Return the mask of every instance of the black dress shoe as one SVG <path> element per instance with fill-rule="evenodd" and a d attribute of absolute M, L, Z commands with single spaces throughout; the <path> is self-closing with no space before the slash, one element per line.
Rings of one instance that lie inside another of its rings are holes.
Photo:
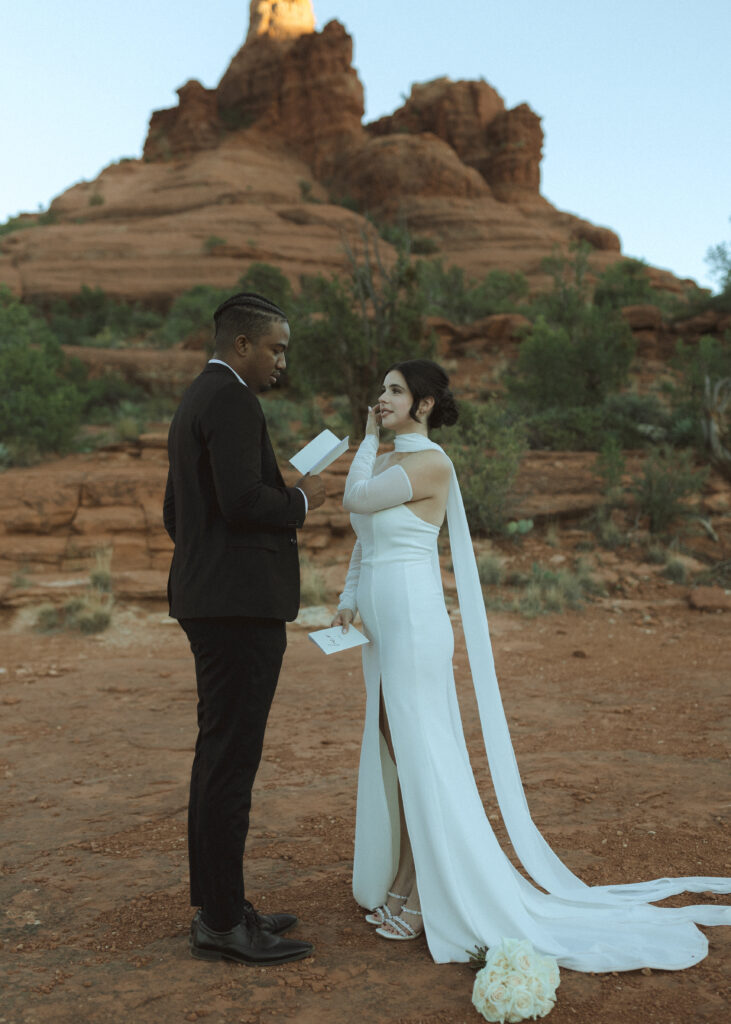
<path fill-rule="evenodd" d="M 196 923 L 190 942 L 190 950 L 193 957 L 209 961 L 229 960 L 247 965 L 260 966 L 271 966 L 305 958 L 313 953 L 312 943 L 282 938 L 260 928 L 254 913 L 246 912 L 242 922 L 227 932 L 216 932 L 208 928 L 200 917 Z"/>
<path fill-rule="evenodd" d="M 294 915 L 286 913 L 261 914 L 254 910 L 259 927 L 263 930 L 273 934 L 281 934 L 289 930 L 299 923 L 298 918 Z M 190 935 L 192 939 L 196 924 L 201 916 L 201 910 L 199 907 L 196 911 L 191 922 L 190 931 Z"/>

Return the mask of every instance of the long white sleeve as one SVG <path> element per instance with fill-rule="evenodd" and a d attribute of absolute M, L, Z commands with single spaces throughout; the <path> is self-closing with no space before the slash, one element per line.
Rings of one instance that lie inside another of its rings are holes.
<path fill-rule="evenodd" d="M 357 611 L 357 592 L 361 567 L 361 563 L 362 549 L 360 540 L 356 540 L 351 557 L 343 591 L 339 596 L 338 611 L 346 608 L 352 611 L 355 616 Z"/>
<path fill-rule="evenodd" d="M 378 439 L 373 435 L 366 435 L 360 445 L 351 465 L 344 489 L 343 506 L 347 511 L 358 513 L 372 513 L 411 501 L 413 493 L 409 478 L 402 466 L 394 465 L 374 477 L 373 472 L 378 446 Z"/>

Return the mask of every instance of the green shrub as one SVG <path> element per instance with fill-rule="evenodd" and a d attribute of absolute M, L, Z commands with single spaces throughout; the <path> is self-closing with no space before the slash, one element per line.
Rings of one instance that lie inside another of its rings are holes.
<path fill-rule="evenodd" d="M 439 433 L 438 441 L 443 443 L 455 466 L 470 527 L 473 531 L 500 534 L 506 533 L 515 501 L 510 493 L 526 448 L 523 426 L 506 419 L 503 411 L 495 404 L 484 405 L 463 401 L 460 405 L 460 417 L 456 425 Z"/>
<path fill-rule="evenodd" d="M 597 539 L 601 546 L 608 550 L 614 550 L 626 543 L 626 535 L 614 521 L 614 520 L 600 509 L 594 519 L 594 532 Z"/>
<path fill-rule="evenodd" d="M 587 566 L 579 560 L 573 570 L 566 569 L 552 570 L 534 563 L 530 575 L 526 580 L 524 593 L 515 602 L 515 608 L 528 617 L 548 612 L 560 612 L 566 608 L 577 610 L 582 608 L 587 598 L 604 593 L 603 587 L 594 580 Z"/>
<path fill-rule="evenodd" d="M 695 471 L 692 451 L 686 450 L 676 450 L 665 444 L 648 455 L 640 476 L 634 476 L 631 490 L 635 497 L 639 514 L 648 517 L 650 532 L 663 533 L 674 522 L 688 514 L 687 499 L 700 493 L 708 476 L 708 468 Z"/>
<path fill-rule="evenodd" d="M 432 236 L 413 236 L 411 243 L 411 252 L 415 255 L 431 255 L 439 250 L 439 244 Z"/>
<path fill-rule="evenodd" d="M 323 429 L 322 418 L 317 407 L 312 399 L 293 400 L 281 394 L 273 394 L 266 399 L 265 404 L 268 430 L 274 447 L 280 458 L 287 458 L 295 454 L 298 449 Z"/>
<path fill-rule="evenodd" d="M 621 491 L 622 479 L 625 469 L 625 461 L 622 448 L 616 436 L 608 435 L 600 447 L 599 454 L 594 465 L 594 471 L 601 479 L 605 496 L 611 501 Z"/>
<path fill-rule="evenodd" d="M 630 329 L 621 317 L 591 306 L 587 306 L 575 313 L 572 325 L 552 324 L 540 314 L 531 331 L 521 343 L 515 367 L 505 377 L 511 398 L 523 408 L 540 411 L 559 408 L 594 407 L 601 405 L 611 392 L 619 390 L 626 382 L 634 351 L 634 342 Z"/>
<path fill-rule="evenodd" d="M 164 321 L 154 335 L 157 344 L 168 347 L 205 332 L 206 337 L 213 339 L 213 314 L 218 305 L 232 294 L 232 289 L 222 289 L 207 285 L 197 285 L 175 298 Z"/>
<path fill-rule="evenodd" d="M 600 274 L 595 284 L 593 301 L 596 306 L 617 310 L 625 306 L 656 303 L 657 293 L 652 287 L 646 265 L 643 261 L 632 259 L 624 259 L 613 264 Z"/>
<path fill-rule="evenodd" d="M 128 381 L 116 372 L 108 372 L 97 378 L 89 378 L 83 366 L 79 364 L 81 371 L 73 370 L 69 375 L 76 385 L 82 397 L 82 418 L 85 423 L 107 423 L 118 415 L 122 402 L 144 404 L 147 400 L 147 394 L 141 386 Z"/>
<path fill-rule="evenodd" d="M 522 274 L 496 270 L 491 272 L 480 281 L 465 278 L 464 269 L 453 265 L 445 267 L 441 259 L 433 260 L 419 260 L 415 267 L 427 314 L 442 316 L 454 323 L 471 323 L 480 318 L 495 313 L 514 311 L 528 293 L 527 281 Z"/>
<path fill-rule="evenodd" d="M 64 345 L 94 345 L 98 347 L 114 347 L 133 337 L 143 336 L 159 327 L 163 318 L 157 313 L 145 308 L 138 303 L 131 304 L 108 296 L 102 289 L 83 286 L 78 294 L 67 300 L 57 300 L 52 303 L 47 315 L 49 327 L 58 342 Z"/>
<path fill-rule="evenodd" d="M 297 367 L 295 377 L 298 388 L 310 394 L 343 395 L 348 398 L 351 426 L 358 434 L 364 431 L 368 408 L 380 392 L 384 373 L 389 365 L 404 359 L 431 356 L 434 350 L 434 340 L 424 332 L 424 305 L 414 272 L 406 255 L 400 252 L 395 263 L 387 268 L 382 262 L 377 242 L 364 232 L 358 253 L 346 245 L 350 270 L 347 276 L 328 278 L 320 275 L 303 279 L 296 311 L 296 344 L 290 362 Z"/>
<path fill-rule="evenodd" d="M 689 575 L 687 567 L 684 563 L 676 559 L 670 559 L 666 564 L 664 569 L 661 574 L 673 582 L 680 584 L 684 584 L 688 582 Z"/>
<path fill-rule="evenodd" d="M 99 206 L 105 204 L 105 199 L 100 193 L 96 192 L 90 196 L 89 201 L 89 206 Z"/>
<path fill-rule="evenodd" d="M 700 451 L 704 451 L 706 446 L 703 427 L 705 382 L 707 378 L 712 382 L 731 377 L 731 331 L 722 338 L 704 335 L 694 347 L 679 340 L 673 363 L 680 376 L 678 385 L 671 390 L 672 420 L 668 433 L 670 441 L 678 445 L 693 445 Z"/>
<path fill-rule="evenodd" d="M 69 450 L 80 423 L 82 398 L 77 388 L 65 378 L 66 361 L 60 348 L 45 323 L 17 300 L 6 287 L 0 286 L 0 437 L 6 448 L 6 464 L 21 464 L 33 461 L 38 453 Z"/>
<path fill-rule="evenodd" d="M 92 634 L 104 631 L 111 622 L 113 603 L 111 596 L 95 590 L 91 590 L 82 596 L 69 599 L 61 607 L 48 604 L 39 607 L 36 614 L 35 627 L 38 632 L 50 633 L 68 630 L 77 630 L 85 634 Z"/>
<path fill-rule="evenodd" d="M 658 565 L 665 565 L 668 560 L 668 555 L 666 549 L 658 543 L 651 543 L 647 549 L 645 558 L 648 563 Z"/>
<path fill-rule="evenodd" d="M 246 272 L 239 278 L 238 285 L 235 291 L 253 292 L 264 296 L 277 305 L 292 319 L 295 302 L 293 291 L 288 278 L 278 267 L 257 261 L 250 264 Z"/>
<path fill-rule="evenodd" d="M 502 581 L 504 573 L 501 559 L 493 554 L 487 553 L 480 555 L 477 559 L 477 568 L 480 581 L 483 585 L 492 586 L 498 586 Z"/>
<path fill-rule="evenodd" d="M 216 235 L 210 235 L 204 240 L 202 248 L 205 253 L 210 254 L 220 247 L 226 245 L 226 240 Z"/>
<path fill-rule="evenodd" d="M 558 406 L 526 414 L 524 419 L 530 447 L 536 449 L 585 451 L 601 449 L 609 437 L 621 448 L 634 448 L 650 439 L 662 440 L 669 434 L 671 418 L 655 396 L 641 396 L 631 393 L 609 394 L 599 406 Z"/>

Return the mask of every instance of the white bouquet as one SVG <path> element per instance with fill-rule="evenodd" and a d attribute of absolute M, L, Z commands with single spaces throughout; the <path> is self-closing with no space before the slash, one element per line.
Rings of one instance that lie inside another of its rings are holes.
<path fill-rule="evenodd" d="M 472 996 L 473 1004 L 486 1021 L 512 1024 L 527 1019 L 533 1019 L 546 1016 L 553 1007 L 560 978 L 558 966 L 555 958 L 538 954 L 529 940 L 502 938 L 499 943 L 491 948 L 485 958 L 485 965 L 476 975 Z"/>

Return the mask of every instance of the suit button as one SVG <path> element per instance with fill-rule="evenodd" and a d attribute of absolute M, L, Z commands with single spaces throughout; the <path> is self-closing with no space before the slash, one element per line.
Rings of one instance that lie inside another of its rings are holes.
<path fill-rule="evenodd" d="M 297 540 L 296 537 L 291 537 L 290 540 L 290 544 L 296 545 L 297 544 Z"/>

